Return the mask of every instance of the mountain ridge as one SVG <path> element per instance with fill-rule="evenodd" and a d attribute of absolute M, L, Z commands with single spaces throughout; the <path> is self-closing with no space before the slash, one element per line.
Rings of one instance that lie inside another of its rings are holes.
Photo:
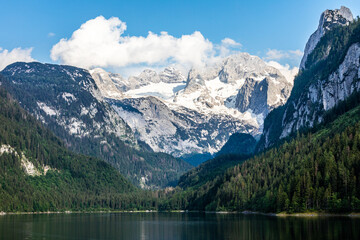
<path fill-rule="evenodd" d="M 52 130 L 64 141 L 67 147 L 74 151 L 99 157 L 110 163 L 126 176 L 136 185 L 146 188 L 157 188 L 165 186 L 170 183 L 174 183 L 180 174 L 191 167 L 185 162 L 165 154 L 149 152 L 140 148 L 131 129 L 105 100 L 88 71 L 69 66 L 35 63 L 17 63 L 10 65 L 0 73 L 6 77 L 1 83 L 20 103 L 23 107 Z M 160 170 L 158 166 L 163 166 L 165 170 Z"/>

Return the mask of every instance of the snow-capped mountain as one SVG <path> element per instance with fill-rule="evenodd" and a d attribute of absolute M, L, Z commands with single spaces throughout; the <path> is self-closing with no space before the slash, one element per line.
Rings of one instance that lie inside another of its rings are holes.
<path fill-rule="evenodd" d="M 337 26 L 346 25 L 353 21 L 353 16 L 349 8 L 342 6 L 340 9 L 331 10 L 327 10 L 322 13 L 320 18 L 318 27 L 316 31 L 311 35 L 305 47 L 304 54 L 300 64 L 300 69 L 302 70 L 306 68 L 306 62 L 309 55 L 314 49 L 320 40 L 323 35 L 327 32 Z"/>
<path fill-rule="evenodd" d="M 74 67 L 50 64 L 34 63 L 15 63 L 6 67 L 0 74 L 6 77 L 0 83 L 14 98 L 18 100 L 22 107 L 40 120 L 65 142 L 68 148 L 74 151 L 100 158 L 111 164 L 135 184 L 144 188 L 156 188 L 163 187 L 176 181 L 180 175 L 190 168 L 189 164 L 166 154 L 155 153 L 142 149 L 135 138 L 134 133 L 127 123 L 119 116 L 112 106 L 108 104 L 105 98 L 121 96 L 118 90 L 122 86 L 121 78 L 117 75 L 110 75 L 98 69 L 92 71 L 93 77 L 87 70 Z"/>
<path fill-rule="evenodd" d="M 292 86 L 292 79 L 286 79 L 279 70 L 269 65 L 258 57 L 245 53 L 240 53 L 226 58 L 215 65 L 200 69 L 194 68 L 190 70 L 185 78 L 180 71 L 170 67 L 159 73 L 151 70 L 145 70 L 138 76 L 125 79 L 119 77 L 112 79 L 113 74 L 97 69 L 90 71 L 97 84 L 100 84 L 99 89 L 104 89 L 103 95 L 135 133 L 136 138 L 144 142 L 154 150 L 169 153 L 175 156 L 194 153 L 214 153 L 219 151 L 233 133 L 238 132 L 248 133 L 255 136 L 261 134 L 263 121 L 268 112 L 274 108 L 285 103 L 290 93 Z M 100 86 L 109 83 L 113 87 L 106 93 L 107 87 Z M 119 87 L 121 84 L 128 87 Z M 119 93 L 114 95 L 113 90 Z"/>
<path fill-rule="evenodd" d="M 178 92 L 175 97 L 173 102 L 186 107 L 194 109 L 201 112 L 208 113 L 228 114 L 241 119 L 246 118 L 243 113 L 251 113 L 253 120 L 261 127 L 263 119 L 269 111 L 276 107 L 285 103 L 290 93 L 292 86 L 292 79 L 286 79 L 278 69 L 270 66 L 258 57 L 245 53 L 242 53 L 226 58 L 221 65 L 211 68 L 199 70 L 193 69 L 189 72 L 187 84 L 184 90 Z"/>
<path fill-rule="evenodd" d="M 347 98 L 352 94 L 360 90 L 360 26 L 358 21 L 351 21 L 353 18 L 349 9 L 345 7 L 341 7 L 341 9 L 331 10 L 327 10 L 321 15 L 319 27 L 311 37 L 306 45 L 306 54 L 302 60 L 303 68 L 299 75 L 295 79 L 294 86 L 290 98 L 284 106 L 273 111 L 266 120 L 264 126 L 264 132 L 259 145 L 260 150 L 270 147 L 276 142 L 301 129 L 312 127 L 322 122 L 325 113 Z M 318 32 L 322 33 L 319 40 L 314 41 L 314 37 Z"/>

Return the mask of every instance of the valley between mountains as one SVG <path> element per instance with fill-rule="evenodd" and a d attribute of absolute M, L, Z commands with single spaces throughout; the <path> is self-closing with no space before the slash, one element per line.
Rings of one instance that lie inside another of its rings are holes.
<path fill-rule="evenodd" d="M 159 71 L 144 69 L 139 75 L 126 77 L 98 68 L 84 69 L 71 66 L 32 62 L 18 62 L 8 65 L 0 74 L 0 212 L 17 212 L 125 210 L 172 210 L 285 212 L 289 213 L 315 211 L 338 213 L 360 212 L 360 19 L 354 18 L 349 8 L 324 11 L 320 17 L 319 26 L 306 43 L 304 55 L 298 70 L 286 71 L 273 63 L 243 52 L 219 59 L 211 65 L 200 68 L 192 68 L 186 72 L 169 66 Z"/>

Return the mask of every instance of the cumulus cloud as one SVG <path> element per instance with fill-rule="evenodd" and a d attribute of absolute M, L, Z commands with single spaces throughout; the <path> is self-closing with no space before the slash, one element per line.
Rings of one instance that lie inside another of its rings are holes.
<path fill-rule="evenodd" d="M 297 74 L 298 74 L 299 68 L 296 67 L 290 68 L 289 64 L 287 64 L 283 65 L 275 61 L 270 61 L 266 63 L 268 64 L 268 65 L 278 69 L 285 78 L 292 84 L 293 84 L 294 79 Z"/>
<path fill-rule="evenodd" d="M 301 62 L 300 61 L 303 55 L 303 52 L 299 50 L 289 50 L 289 51 L 273 49 L 268 49 L 267 53 L 266 51 L 266 56 L 263 58 L 266 60 L 277 60 L 277 61 L 285 59 L 285 60 L 289 60 L 297 62 Z"/>
<path fill-rule="evenodd" d="M 97 67 L 114 68 L 120 68 L 142 64 L 153 66 L 175 64 L 189 67 L 196 66 L 200 67 L 213 62 L 217 60 L 221 55 L 230 53 L 232 48 L 241 46 L 240 44 L 229 38 L 224 39 L 220 45 L 214 44 L 204 37 L 200 32 L 196 31 L 189 35 L 183 35 L 178 38 L 168 34 L 167 32 L 161 32 L 159 35 L 150 31 L 146 37 L 138 36 L 129 36 L 123 35 L 127 28 L 126 23 L 115 17 L 105 19 L 102 15 L 86 22 L 77 30 L 73 32 L 72 36 L 68 39 L 61 39 L 51 50 L 51 58 L 62 63 L 87 68 Z"/>
<path fill-rule="evenodd" d="M 10 51 L 9 50 L 0 48 L 0 70 L 2 70 L 8 65 L 15 62 L 30 62 L 35 60 L 31 57 L 32 48 L 23 49 L 21 48 L 15 48 Z"/>
<path fill-rule="evenodd" d="M 224 46 L 234 46 L 241 47 L 241 44 L 237 42 L 232 39 L 228 38 L 226 38 L 221 41 Z"/>

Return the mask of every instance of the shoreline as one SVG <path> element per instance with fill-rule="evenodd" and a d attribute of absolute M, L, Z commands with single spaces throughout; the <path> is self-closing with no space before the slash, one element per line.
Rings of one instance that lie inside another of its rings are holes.
<path fill-rule="evenodd" d="M 268 216 L 283 217 L 360 217 L 360 213 L 353 213 L 355 212 L 349 213 L 335 213 L 319 212 L 315 212 L 295 213 L 267 213 L 257 212 L 247 211 L 243 211 L 242 214 L 255 214 Z"/>
<path fill-rule="evenodd" d="M 318 212 L 296 213 L 268 213 L 249 211 L 244 211 L 240 212 L 234 211 L 199 211 L 177 210 L 169 211 L 147 210 L 132 210 L 134 211 L 126 210 L 118 210 L 120 211 L 112 210 L 107 211 L 105 210 L 97 210 L 93 211 L 57 211 L 35 212 L 0 212 L 0 216 L 11 215 L 33 215 L 56 214 L 79 214 L 83 213 L 87 214 L 112 213 L 194 213 L 217 214 L 231 214 L 254 215 L 259 215 L 277 217 L 348 217 L 355 218 L 360 217 L 360 213 L 339 213 L 341 214 L 334 213 Z"/>

